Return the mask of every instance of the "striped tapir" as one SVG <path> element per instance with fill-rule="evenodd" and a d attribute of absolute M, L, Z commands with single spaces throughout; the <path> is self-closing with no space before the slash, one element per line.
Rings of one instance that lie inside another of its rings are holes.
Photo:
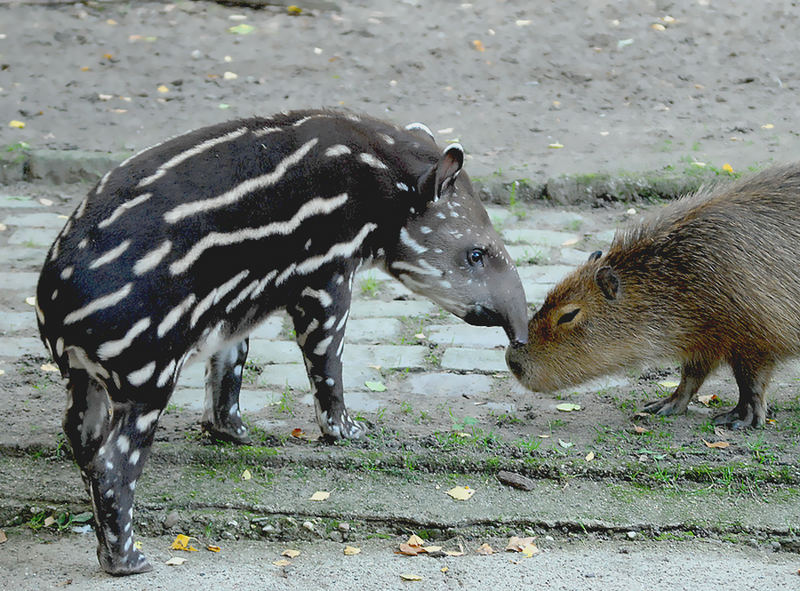
<path fill-rule="evenodd" d="M 249 441 L 239 410 L 238 399 L 250 331 L 276 309 L 285 308 L 293 320 L 314 395 L 317 420 L 324 435 L 333 438 L 357 438 L 364 428 L 348 416 L 343 399 L 341 355 L 354 275 L 361 264 L 379 263 L 406 285 L 471 324 L 503 326 L 513 343 L 527 340 L 527 307 L 518 274 L 462 168 L 465 153 L 457 143 L 438 149 L 427 126 L 415 123 L 403 128 L 371 118 L 321 109 L 232 121 L 187 133 L 141 152 L 105 175 L 76 209 L 50 249 L 38 283 L 36 308 L 41 336 L 68 382 L 68 402 L 63 424 L 94 507 L 100 565 L 110 574 L 123 575 L 151 570 L 148 561 L 133 544 L 132 519 L 134 489 L 151 446 L 156 425 L 184 365 L 193 358 L 207 358 L 205 428 L 216 436 L 242 443 Z"/>

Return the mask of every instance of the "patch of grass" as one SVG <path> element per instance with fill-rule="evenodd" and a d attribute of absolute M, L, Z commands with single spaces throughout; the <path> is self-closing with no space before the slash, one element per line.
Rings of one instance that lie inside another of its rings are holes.
<path fill-rule="evenodd" d="M 374 298 L 379 294 L 383 282 L 379 280 L 370 274 L 363 277 L 360 281 L 359 286 L 361 294 L 365 297 Z"/>
<path fill-rule="evenodd" d="M 280 400 L 277 405 L 277 413 L 292 416 L 294 415 L 294 406 L 295 402 L 293 393 L 291 389 L 287 384 L 281 395 Z"/>

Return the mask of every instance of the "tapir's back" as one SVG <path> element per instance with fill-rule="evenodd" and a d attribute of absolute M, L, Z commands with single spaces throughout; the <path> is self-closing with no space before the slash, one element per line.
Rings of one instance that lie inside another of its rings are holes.
<path fill-rule="evenodd" d="M 384 122 L 333 112 L 303 111 L 273 117 L 233 121 L 185 134 L 142 152 L 107 174 L 75 211 L 49 253 L 38 286 L 40 328 L 62 370 L 67 366 L 63 343 L 107 357 L 124 346 L 171 348 L 174 340 L 194 342 L 201 338 L 211 315 L 223 313 L 234 321 L 225 330 L 235 332 L 264 314 L 297 296 L 294 277 L 311 275 L 335 256 L 334 247 L 352 254 L 371 254 L 375 247 L 371 231 L 380 226 L 383 232 L 398 232 L 408 205 L 387 197 L 398 194 L 397 184 L 413 187 L 413 177 L 439 157 L 436 146 Z M 270 298 L 260 297 L 273 287 Z"/>

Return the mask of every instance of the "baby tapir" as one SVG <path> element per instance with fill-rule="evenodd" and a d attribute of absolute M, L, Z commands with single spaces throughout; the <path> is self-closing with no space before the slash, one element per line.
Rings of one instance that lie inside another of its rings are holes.
<path fill-rule="evenodd" d="M 517 272 L 462 168 L 464 153 L 458 143 L 439 150 L 425 125 L 413 124 L 404 129 L 370 118 L 330 111 L 297 111 L 264 118 L 238 120 L 194 131 L 143 151 L 107 174 L 79 205 L 50 249 L 37 288 L 37 313 L 41 336 L 68 382 L 69 395 L 63 424 L 94 506 L 100 566 L 110 573 L 123 576 L 152 568 L 132 543 L 133 492 L 154 436 L 155 427 L 186 361 L 207 356 L 205 427 L 215 435 L 240 442 L 249 441 L 237 404 L 249 332 L 273 311 L 284 307 L 292 318 L 314 394 L 317 420 L 324 434 L 334 438 L 358 438 L 363 428 L 348 416 L 343 399 L 341 357 L 354 275 L 362 263 L 379 263 L 405 284 L 473 325 L 502 325 L 513 342 L 527 339 L 527 305 Z"/>
<path fill-rule="evenodd" d="M 734 409 L 716 417 L 716 422 L 738 428 L 764 426 L 766 414 L 765 390 L 775 363 L 782 359 L 800 354 L 800 274 L 797 267 L 800 248 L 800 165 L 775 168 L 727 186 L 709 189 L 667 205 L 643 222 L 617 234 L 607 254 L 593 253 L 588 261 L 555 287 L 529 323 L 529 344 L 508 346 L 507 364 L 522 384 L 533 390 L 550 391 L 631 366 L 664 358 L 680 359 L 682 378 L 672 396 L 649 403 L 644 410 L 664 415 L 682 413 L 707 376 L 721 362 L 731 365 L 739 390 L 739 401 Z"/>

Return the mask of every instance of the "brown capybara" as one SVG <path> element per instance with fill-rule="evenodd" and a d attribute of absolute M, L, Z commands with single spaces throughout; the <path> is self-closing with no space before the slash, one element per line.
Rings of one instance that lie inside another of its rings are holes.
<path fill-rule="evenodd" d="M 714 418 L 716 423 L 738 428 L 764 426 L 766 414 L 765 391 L 775 363 L 800 352 L 800 164 L 774 168 L 725 186 L 706 189 L 672 203 L 627 230 L 618 231 L 606 255 L 597 252 L 550 291 L 543 305 L 529 322 L 529 343 L 507 348 L 506 363 L 522 384 L 534 391 L 551 391 L 640 364 L 664 359 L 681 360 L 681 382 L 671 396 L 647 404 L 644 410 L 662 415 L 682 413 L 709 373 L 723 361 L 731 366 L 739 388 L 739 401 L 735 408 Z"/>

